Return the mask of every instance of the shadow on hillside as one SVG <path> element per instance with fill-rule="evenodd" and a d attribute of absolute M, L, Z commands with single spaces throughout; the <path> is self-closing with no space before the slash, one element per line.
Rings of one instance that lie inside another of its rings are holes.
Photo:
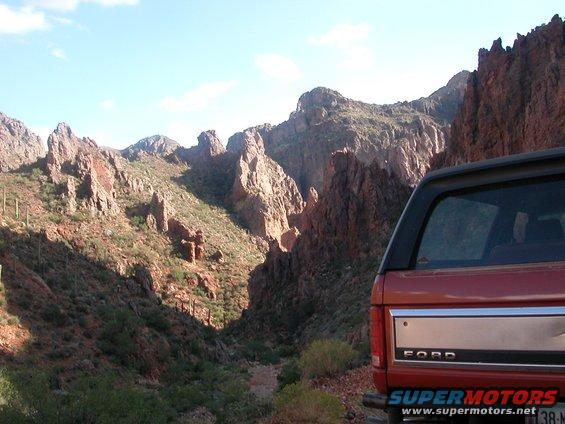
<path fill-rule="evenodd" d="M 210 360 L 221 359 L 217 348 L 216 331 L 187 314 L 163 303 L 153 291 L 151 285 L 136 273 L 131 277 L 122 276 L 103 263 L 75 251 L 67 242 L 50 240 L 43 232 L 28 231 L 16 232 L 3 227 L 0 231 L 1 303 L 6 313 L 2 312 L 0 331 L 4 340 L 0 347 L 0 361 L 18 367 L 25 363 L 40 368 L 55 369 L 56 386 L 64 387 L 65 381 L 82 372 L 94 374 L 105 369 L 116 369 L 120 372 L 130 372 L 153 380 L 167 373 L 169 366 L 179 360 L 189 361 L 194 357 Z"/>
<path fill-rule="evenodd" d="M 235 164 L 227 159 L 219 161 L 219 163 L 205 167 L 193 167 L 184 172 L 181 176 L 173 179 L 174 182 L 185 188 L 192 194 L 200 200 L 209 204 L 226 208 L 229 204 L 229 197 L 232 189 L 235 176 Z"/>

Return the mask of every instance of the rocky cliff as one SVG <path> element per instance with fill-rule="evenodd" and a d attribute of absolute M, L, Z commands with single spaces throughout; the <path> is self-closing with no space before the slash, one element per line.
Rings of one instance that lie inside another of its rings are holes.
<path fill-rule="evenodd" d="M 0 172 L 3 172 L 16 169 L 24 165 L 30 164 L 45 156 L 45 149 L 40 137 L 31 132 L 22 122 L 8 117 L 0 112 Z"/>
<path fill-rule="evenodd" d="M 60 123 L 48 139 L 48 151 L 46 159 L 46 173 L 54 183 L 63 185 L 63 191 L 67 201 L 67 213 L 73 213 L 79 207 L 87 210 L 93 213 L 112 214 L 117 212 L 115 183 L 116 177 L 131 182 L 135 187 L 139 184 L 127 176 L 120 167 L 117 155 L 111 152 L 100 150 L 95 141 L 87 137 L 81 138 L 77 137 L 66 123 Z"/>
<path fill-rule="evenodd" d="M 538 27 L 525 36 L 519 35 L 511 48 L 503 48 L 500 39 L 495 40 L 490 50 L 483 49 L 479 50 L 479 63 L 477 71 L 473 72 L 468 80 L 467 89 L 460 109 L 452 125 L 450 141 L 446 152 L 435 159 L 435 167 L 446 166 L 516 153 L 538 150 L 565 145 L 565 84 L 562 77 L 565 73 L 565 24 L 557 14 L 549 23 Z"/>
<path fill-rule="evenodd" d="M 263 126 L 261 130 L 267 154 L 280 164 L 286 172 L 297 181 L 302 193 L 306 193 L 311 186 L 318 190 L 322 189 L 324 167 L 333 152 L 346 148 L 365 164 L 375 161 L 383 168 L 395 174 L 408 185 L 413 185 L 428 171 L 430 158 L 444 149 L 448 134 L 450 122 L 462 98 L 468 73 L 463 71 L 452 78 L 449 83 L 428 97 L 409 102 L 402 102 L 390 105 L 374 105 L 348 99 L 337 92 L 326 88 L 317 88 L 300 96 L 297 107 L 288 120 L 272 128 Z M 242 137 L 235 135 L 232 142 L 234 151 Z"/>
<path fill-rule="evenodd" d="M 280 242 L 284 249 L 290 250 L 295 239 L 289 235 L 296 233 L 296 229 L 285 235 L 293 226 L 289 221 L 295 215 L 300 213 L 304 206 L 300 192 L 294 180 L 285 174 L 282 168 L 273 160 L 266 155 L 260 131 L 253 129 L 244 132 L 239 147 L 239 158 L 236 165 L 235 178 L 232 191 L 232 200 L 235 210 L 253 233 L 267 239 L 272 238 Z"/>
<path fill-rule="evenodd" d="M 174 154 L 178 159 L 184 161 L 190 165 L 193 166 L 207 167 L 220 161 L 220 163 L 225 156 L 226 150 L 224 146 L 214 130 L 209 130 L 201 133 L 198 137 L 198 145 L 188 148 L 181 147 Z"/>
<path fill-rule="evenodd" d="M 410 193 L 409 187 L 403 183 L 399 177 L 382 169 L 377 161 L 367 165 L 360 161 L 353 152 L 339 151 L 332 155 L 326 169 L 323 191 L 317 202 L 315 190 L 311 192 L 307 206 L 303 215 L 302 232 L 296 241 L 291 252 L 284 252 L 277 243 L 272 243 L 265 262 L 253 271 L 249 285 L 250 307 L 249 315 L 254 323 L 264 322 L 275 325 L 276 331 L 295 330 L 299 325 L 302 329 L 309 324 L 308 319 L 312 314 L 322 315 L 336 312 L 344 296 L 350 299 L 343 304 L 343 312 L 351 318 L 358 312 L 357 305 L 352 305 L 351 298 L 357 299 L 360 305 L 364 305 L 362 297 L 367 295 L 367 289 L 372 277 L 365 281 L 359 280 L 359 273 L 370 262 L 373 273 L 397 219 Z M 275 317 L 279 324 L 284 324 L 280 330 L 268 317 Z M 340 268 L 344 261 L 348 263 L 345 273 Z"/>

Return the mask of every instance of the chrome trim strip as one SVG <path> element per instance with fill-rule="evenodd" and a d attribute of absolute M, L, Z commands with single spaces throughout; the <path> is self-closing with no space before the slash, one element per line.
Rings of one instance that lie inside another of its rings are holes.
<path fill-rule="evenodd" d="M 501 318 L 502 322 L 516 317 L 518 322 L 529 317 L 557 317 L 562 323 L 565 316 L 565 306 L 551 307 L 533 307 L 467 308 L 393 309 L 389 309 L 389 330 L 394 342 L 389 345 L 389 354 L 393 365 L 400 365 L 404 367 L 447 368 L 477 369 L 494 369 L 503 370 L 563 372 L 565 369 L 565 365 L 519 363 L 515 364 L 484 362 L 467 362 L 436 360 L 412 360 L 397 359 L 396 353 L 397 344 L 396 320 L 404 318 L 431 318 L 430 325 L 438 319 L 451 317 L 458 321 L 465 317 L 471 317 L 470 324 L 482 322 L 482 318 L 495 318 L 489 325 L 495 330 L 495 322 Z M 565 333 L 557 334 L 553 333 L 560 338 L 565 337 Z M 420 346 L 425 350 L 432 348 L 429 346 Z M 411 349 L 420 347 L 411 345 Z M 453 346 L 444 346 L 444 350 Z"/>
<path fill-rule="evenodd" d="M 565 306 L 560 306 L 556 307 L 512 307 L 490 308 L 456 308 L 434 309 L 390 309 L 390 316 L 395 317 L 463 317 L 467 316 L 472 317 L 479 317 L 483 316 L 487 317 L 498 316 L 546 316 L 565 315 Z"/>

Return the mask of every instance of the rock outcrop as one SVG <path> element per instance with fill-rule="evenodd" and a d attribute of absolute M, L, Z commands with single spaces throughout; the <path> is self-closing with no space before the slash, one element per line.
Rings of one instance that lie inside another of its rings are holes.
<path fill-rule="evenodd" d="M 398 176 L 380 168 L 378 161 L 366 166 L 351 152 L 340 151 L 333 154 L 328 164 L 322 193 L 316 202 L 315 191 L 311 194 L 302 232 L 295 242 L 291 252 L 285 252 L 278 243 L 272 242 L 265 262 L 253 271 L 249 284 L 250 316 L 255 317 L 269 313 L 274 316 L 292 311 L 299 311 L 307 303 L 323 305 L 329 294 L 323 287 L 327 282 L 316 273 L 326 265 L 334 266 L 341 261 L 347 261 L 354 267 L 357 262 L 370 260 L 376 267 L 376 260 L 383 253 L 386 242 L 411 190 Z M 335 294 L 336 286 L 330 292 Z"/>
<path fill-rule="evenodd" d="M 22 166 L 33 163 L 45 156 L 45 149 L 40 137 L 35 134 L 26 127 L 22 122 L 8 117 L 0 112 L 0 172 L 4 172 L 17 169 Z"/>
<path fill-rule="evenodd" d="M 154 136 L 147 137 L 121 151 L 122 156 L 130 160 L 137 160 L 146 155 L 150 155 L 163 157 L 167 157 L 172 154 L 181 147 L 178 142 L 163 135 L 152 135 Z"/>
<path fill-rule="evenodd" d="M 258 235 L 267 239 L 271 238 L 281 241 L 281 236 L 290 229 L 289 217 L 302 211 L 304 205 L 302 197 L 294 180 L 287 175 L 279 165 L 265 154 L 263 141 L 259 131 L 255 130 L 249 130 L 244 133 L 240 156 L 236 166 L 235 179 L 232 192 L 232 200 L 235 210 L 250 229 L 253 234 Z M 285 248 L 291 247 L 288 237 L 285 237 Z"/>
<path fill-rule="evenodd" d="M 449 134 L 449 124 L 461 101 L 469 72 L 463 71 L 452 78 L 445 87 L 441 88 L 428 97 L 409 102 L 401 102 L 390 105 L 374 105 L 348 99 L 337 92 L 326 88 L 316 88 L 300 97 L 297 107 L 288 120 L 272 128 L 265 127 L 261 129 L 267 155 L 274 159 L 298 184 L 303 195 L 312 187 L 319 191 L 322 187 L 325 166 L 334 151 L 346 148 L 367 165 L 376 160 L 380 167 L 395 174 L 408 185 L 415 185 L 428 170 L 430 158 L 443 150 Z M 241 142 L 241 135 L 235 135 L 230 150 L 236 151 Z"/>
<path fill-rule="evenodd" d="M 229 137 L 226 148 L 227 151 L 237 154 L 241 154 L 245 145 L 246 140 L 250 134 L 258 133 L 262 138 L 273 128 L 271 124 L 267 123 L 248 128 L 240 132 L 238 132 Z"/>
<path fill-rule="evenodd" d="M 214 130 L 209 130 L 201 133 L 198 137 L 198 145 L 188 148 L 182 147 L 175 151 L 174 156 L 194 167 L 207 167 L 211 165 L 221 165 L 220 160 L 225 157 L 226 150 L 221 141 Z"/>
<path fill-rule="evenodd" d="M 165 234 L 171 239 L 171 241 L 182 247 L 185 259 L 190 262 L 197 260 L 203 260 L 205 256 L 205 244 L 204 235 L 201 230 L 193 230 L 180 220 L 175 217 L 176 213 L 164 195 L 154 191 L 149 207 L 149 211 L 146 217 L 146 222 L 148 227 Z"/>
<path fill-rule="evenodd" d="M 435 167 L 449 166 L 461 163 L 560 146 L 565 146 L 565 84 L 562 79 L 565 74 L 565 24 L 557 14 L 549 23 L 538 27 L 525 36 L 519 35 L 511 48 L 503 48 L 500 39 L 495 40 L 490 50 L 483 49 L 479 50 L 479 63 L 477 71 L 471 74 L 461 107 L 452 125 L 450 139 L 446 152 L 435 159 Z"/>
<path fill-rule="evenodd" d="M 48 151 L 46 159 L 46 172 L 54 183 L 67 185 L 67 197 L 73 191 L 69 184 L 69 176 L 76 177 L 79 181 L 76 193 L 79 207 L 86 209 L 93 213 L 114 213 L 118 210 L 116 202 L 116 192 L 114 187 L 116 170 L 98 147 L 94 140 L 86 137 L 81 139 L 75 135 L 67 124 L 61 122 L 48 139 Z M 69 210 L 76 209 L 71 200 Z"/>

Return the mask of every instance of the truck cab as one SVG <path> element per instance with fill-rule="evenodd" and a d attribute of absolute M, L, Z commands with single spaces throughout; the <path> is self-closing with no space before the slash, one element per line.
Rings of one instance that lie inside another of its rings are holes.
<path fill-rule="evenodd" d="M 376 392 L 364 396 L 364 405 L 388 410 L 390 422 L 399 421 L 403 418 L 398 408 L 391 408 L 388 395 L 395 389 L 418 388 L 555 388 L 565 397 L 565 148 L 515 155 L 429 172 L 414 191 L 398 223 L 382 261 L 371 295 L 370 320 L 370 337 L 373 379 Z"/>

